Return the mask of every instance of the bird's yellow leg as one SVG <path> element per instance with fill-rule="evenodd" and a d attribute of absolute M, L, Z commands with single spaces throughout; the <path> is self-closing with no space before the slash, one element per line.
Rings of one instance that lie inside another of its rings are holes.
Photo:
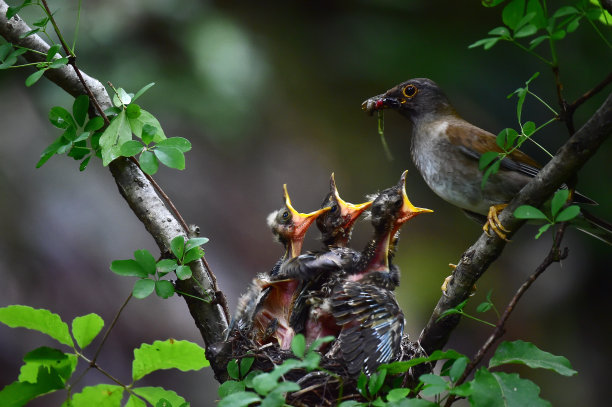
<path fill-rule="evenodd" d="M 500 238 L 508 242 L 511 241 L 506 238 L 506 234 L 504 232 L 508 233 L 510 231 L 503 227 L 498 217 L 498 213 L 502 211 L 508 204 L 498 204 L 490 207 L 487 217 L 487 222 L 483 226 L 483 231 L 490 237 L 489 229 L 496 233 Z"/>

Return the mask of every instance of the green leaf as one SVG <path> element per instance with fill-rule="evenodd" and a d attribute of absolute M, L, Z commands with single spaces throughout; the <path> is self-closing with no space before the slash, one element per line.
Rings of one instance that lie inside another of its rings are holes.
<path fill-rule="evenodd" d="M 74 318 L 72 322 L 72 333 L 77 343 L 81 349 L 87 347 L 100 332 L 104 326 L 104 320 L 98 315 L 94 313 L 92 313 Z"/>
<path fill-rule="evenodd" d="M 158 144 L 156 149 L 152 150 L 160 162 L 169 167 L 180 170 L 185 170 L 185 158 L 183 153 L 179 149 L 172 147 L 163 146 Z"/>
<path fill-rule="evenodd" d="M 180 280 L 184 280 L 188 279 L 192 277 L 192 272 L 189 266 L 183 265 L 181 265 L 177 267 L 175 271 L 177 276 Z"/>
<path fill-rule="evenodd" d="M 191 238 L 186 242 L 185 247 L 185 251 L 187 252 L 191 250 L 192 248 L 200 246 L 209 242 L 209 239 L 205 237 L 201 237 L 203 238 Z"/>
<path fill-rule="evenodd" d="M 218 407 L 245 407 L 253 403 L 262 401 L 258 395 L 253 392 L 249 391 L 243 391 L 230 394 L 219 402 Z"/>
<path fill-rule="evenodd" d="M 482 0 L 481 3 L 484 7 L 494 7 L 504 2 L 506 0 Z"/>
<path fill-rule="evenodd" d="M 569 33 L 571 33 L 577 30 L 580 24 L 580 19 L 579 17 L 574 19 L 567 25 L 566 30 Z"/>
<path fill-rule="evenodd" d="M 543 212 L 536 208 L 532 206 L 528 205 L 522 205 L 516 209 L 514 213 L 514 217 L 521 219 L 541 219 L 548 220 L 547 216 Z"/>
<path fill-rule="evenodd" d="M 185 244 L 185 240 L 183 236 L 179 235 L 172 239 L 171 244 L 171 250 L 174 255 L 177 259 L 182 259 L 183 257 Z"/>
<path fill-rule="evenodd" d="M 556 18 L 568 15 L 577 14 L 580 12 L 574 7 L 572 6 L 564 6 L 560 8 L 553 14 L 552 18 Z"/>
<path fill-rule="evenodd" d="M 89 407 L 93 406 L 100 407 L 117 407 L 120 405 L 123 395 L 123 387 L 121 386 L 104 384 L 98 384 L 100 385 L 86 387 L 79 393 L 73 395 L 73 397 L 69 405 L 71 407 Z M 68 403 L 64 403 L 61 407 L 68 407 Z"/>
<path fill-rule="evenodd" d="M 510 37 L 510 31 L 505 27 L 501 26 L 493 29 L 488 32 L 489 35 L 494 35 L 502 37 Z"/>
<path fill-rule="evenodd" d="M 48 69 L 54 69 L 59 68 L 66 65 L 69 61 L 69 58 L 67 57 L 63 57 L 58 59 L 53 60 L 51 64 L 48 67 Z"/>
<path fill-rule="evenodd" d="M 155 281 L 155 290 L 157 295 L 161 298 L 167 299 L 168 298 L 173 296 L 175 292 L 175 290 L 173 285 L 170 281 L 164 280 L 157 280 L 159 281 Z"/>
<path fill-rule="evenodd" d="M 496 138 L 496 143 L 501 149 L 505 150 L 509 150 L 518 136 L 518 133 L 514 129 L 510 128 L 506 128 L 499 132 Z M 483 168 L 487 167 L 485 165 Z M 482 161 L 482 156 L 481 159 Z"/>
<path fill-rule="evenodd" d="M 368 385 L 368 391 L 372 396 L 377 394 L 380 389 L 381 389 L 387 374 L 387 369 L 382 369 L 377 373 L 373 373 L 370 378 Z"/>
<path fill-rule="evenodd" d="M 470 360 L 466 357 L 462 357 L 455 360 L 450 369 L 449 374 L 450 377 L 453 382 L 456 382 L 463 373 L 465 370 L 469 361 Z"/>
<path fill-rule="evenodd" d="M 157 402 L 161 399 L 165 399 L 173 406 L 179 406 L 185 403 L 185 399 L 173 391 L 165 389 L 161 387 L 137 387 L 133 388 L 133 392 L 144 399 L 152 405 L 156 405 Z"/>
<path fill-rule="evenodd" d="M 489 302 L 483 302 L 477 306 L 477 312 L 482 313 L 486 312 L 492 308 L 492 304 Z"/>
<path fill-rule="evenodd" d="M 101 129 L 104 125 L 104 121 L 102 117 L 100 116 L 95 116 L 88 121 L 84 128 L 84 131 L 95 131 Z"/>
<path fill-rule="evenodd" d="M 127 402 L 124 407 L 147 407 L 147 404 L 141 399 L 134 395 L 130 395 L 130 396 Z"/>
<path fill-rule="evenodd" d="M 530 136 L 535 132 L 536 128 L 536 126 L 534 122 L 532 121 L 527 121 L 523 126 L 523 132 L 526 136 Z"/>
<path fill-rule="evenodd" d="M 319 348 L 322 344 L 331 342 L 336 339 L 335 338 L 334 336 L 328 335 L 330 336 L 320 337 L 314 340 L 309 346 L 308 350 L 309 352 L 318 350 Z"/>
<path fill-rule="evenodd" d="M 548 24 L 548 19 L 547 19 L 545 11 L 542 6 L 540 0 L 528 0 L 526 10 L 526 14 L 534 14 L 534 17 L 529 21 L 538 29 L 545 28 Z"/>
<path fill-rule="evenodd" d="M 102 150 L 103 165 L 106 166 L 112 161 L 121 155 L 121 145 L 132 139 L 132 135 L 125 112 L 122 110 L 111 122 L 100 138 L 99 143 Z"/>
<path fill-rule="evenodd" d="M 277 375 L 274 375 L 270 373 L 263 373 L 253 378 L 253 387 L 256 392 L 261 395 L 264 396 L 271 392 L 278 384 L 278 379 Z"/>
<path fill-rule="evenodd" d="M 116 260 L 111 262 L 110 270 L 119 275 L 126 276 L 134 276 L 144 278 L 148 275 L 147 271 L 142 268 L 137 261 L 131 259 L 126 260 Z"/>
<path fill-rule="evenodd" d="M 501 164 L 501 160 L 497 160 L 490 166 L 485 170 L 481 183 L 481 188 L 485 189 L 484 188 L 489 177 L 497 173 L 499 169 Z"/>
<path fill-rule="evenodd" d="M 499 153 L 491 151 L 489 151 L 482 154 L 479 160 L 479 169 L 482 170 L 484 169 L 492 163 L 495 159 L 499 157 Z"/>
<path fill-rule="evenodd" d="M 45 71 L 45 69 L 41 69 L 36 71 L 27 77 L 25 81 L 25 85 L 28 87 L 32 86 L 35 83 L 41 78 Z"/>
<path fill-rule="evenodd" d="M 502 19 L 505 25 L 506 25 L 513 30 L 515 29 L 520 21 L 523 17 L 525 8 L 525 0 L 512 0 L 505 6 L 502 12 Z"/>
<path fill-rule="evenodd" d="M 559 211 L 567 201 L 569 196 L 569 190 L 565 189 L 561 189 L 556 191 L 551 200 L 551 211 L 553 220 Z"/>
<path fill-rule="evenodd" d="M 69 332 L 67 324 L 61 320 L 60 316 L 45 309 L 35 309 L 29 306 L 17 305 L 12 305 L 6 307 L 0 308 L 0 321 L 8 326 L 13 328 L 20 327 L 35 330 L 48 335 L 62 344 L 72 347 L 75 347 Z"/>
<path fill-rule="evenodd" d="M 238 380 L 242 377 L 240 377 L 240 373 L 239 366 L 237 360 L 230 360 L 230 363 L 229 361 L 227 367 L 228 375 L 232 378 Z"/>
<path fill-rule="evenodd" d="M 141 114 L 141 109 L 139 105 L 132 103 L 130 103 L 126 108 L 126 112 L 128 119 L 137 119 Z"/>
<path fill-rule="evenodd" d="M 138 91 L 136 93 L 132 99 L 132 102 L 136 101 L 137 99 L 149 89 L 156 84 L 153 82 L 146 85 Z"/>
<path fill-rule="evenodd" d="M 254 357 L 245 357 L 240 360 L 240 371 L 241 377 L 242 377 L 246 376 L 251 368 L 251 367 L 254 362 Z"/>
<path fill-rule="evenodd" d="M 149 124 L 145 124 L 142 128 L 142 141 L 147 145 L 151 143 L 154 140 L 157 133 L 157 128 Z"/>
<path fill-rule="evenodd" d="M 7 43 L 0 45 L 0 61 L 4 61 L 7 56 L 13 51 L 13 48 L 11 43 Z"/>
<path fill-rule="evenodd" d="M 143 144 L 140 141 L 136 140 L 130 140 L 121 145 L 120 151 L 121 155 L 122 156 L 129 157 L 134 156 L 142 152 L 144 148 Z"/>
<path fill-rule="evenodd" d="M 515 38 L 522 38 L 533 35 L 534 34 L 538 31 L 538 29 L 535 25 L 531 24 L 527 24 L 527 25 L 518 30 L 514 35 Z"/>
<path fill-rule="evenodd" d="M 157 270 L 158 273 L 162 276 L 167 274 L 168 273 L 176 270 L 178 266 L 176 260 L 172 259 L 163 259 L 159 261 L 158 261 L 156 266 Z"/>
<path fill-rule="evenodd" d="M 60 389 L 64 387 L 63 381 L 55 369 L 48 369 L 43 366 L 39 366 L 37 373 L 36 383 L 22 382 L 16 381 L 4 387 L 0 392 L 0 405 L 3 407 L 20 407 L 24 405 L 29 401 L 41 395 Z"/>
<path fill-rule="evenodd" d="M 90 155 L 83 160 L 79 166 L 79 170 L 82 171 L 84 171 L 86 168 L 91 158 L 91 155 Z"/>
<path fill-rule="evenodd" d="M 69 140 L 66 139 L 62 136 L 60 136 L 41 153 L 41 157 L 36 165 L 36 168 L 40 168 L 43 165 L 54 155 L 62 148 L 66 146 L 71 144 Z"/>
<path fill-rule="evenodd" d="M 439 407 L 440 405 L 427 400 L 421 399 L 405 399 L 396 402 L 388 403 L 386 407 Z"/>
<path fill-rule="evenodd" d="M 154 291 L 155 287 L 155 281 L 148 278 L 144 278 L 136 281 L 133 288 L 132 293 L 134 297 L 139 299 L 143 299 L 147 297 Z"/>
<path fill-rule="evenodd" d="M 411 390 L 412 389 L 406 388 L 395 388 L 391 390 L 390 390 L 386 397 L 388 402 L 397 401 L 403 399 L 407 397 Z"/>
<path fill-rule="evenodd" d="M 480 406 L 521 407 L 527 406 L 534 407 L 549 407 L 550 403 L 539 398 L 540 388 L 532 382 L 528 380 L 521 379 L 518 374 L 494 373 L 489 372 L 486 368 L 481 368 L 475 374 L 474 380 L 471 383 L 471 394 L 468 398 L 471 404 Z"/>
<path fill-rule="evenodd" d="M 529 42 L 530 46 L 529 49 L 531 50 L 535 48 L 538 45 L 545 40 L 549 38 L 549 36 L 547 35 L 543 35 L 538 37 Z"/>
<path fill-rule="evenodd" d="M 564 37 L 565 39 L 566 34 L 565 30 L 561 29 L 554 31 L 550 36 L 551 39 L 554 40 L 562 40 Z"/>
<path fill-rule="evenodd" d="M 291 349 L 294 355 L 298 357 L 299 358 L 303 358 L 305 354 L 306 347 L 306 343 L 304 335 L 300 334 L 296 334 L 291 343 Z"/>
<path fill-rule="evenodd" d="M 475 48 L 482 45 L 485 50 L 489 49 L 497 43 L 501 38 L 502 37 L 497 37 L 493 38 L 487 38 L 479 40 L 473 43 L 468 46 L 469 49 L 474 48 Z"/>
<path fill-rule="evenodd" d="M 571 220 L 577 217 L 580 212 L 580 207 L 576 205 L 572 205 L 564 209 L 555 219 L 556 222 L 563 222 Z"/>
<path fill-rule="evenodd" d="M 140 116 L 134 119 L 130 119 L 130 126 L 132 131 L 135 135 L 143 140 L 145 144 L 149 144 L 143 138 L 143 132 L 144 126 L 148 124 L 155 129 L 155 130 L 152 142 L 153 141 L 157 143 L 167 138 L 164 133 L 159 122 L 152 114 L 148 112 L 141 108 L 140 112 Z"/>
<path fill-rule="evenodd" d="M 537 239 L 553 225 L 550 223 L 548 223 L 539 228 L 538 232 L 535 237 L 535 239 Z"/>
<path fill-rule="evenodd" d="M 175 148 L 184 153 L 191 150 L 192 147 L 190 142 L 186 139 L 181 137 L 172 137 L 161 141 L 157 145 L 158 147 L 162 146 L 167 147 L 171 147 Z"/>
<path fill-rule="evenodd" d="M 191 262 L 199 259 L 203 257 L 204 255 L 204 251 L 200 247 L 196 247 L 186 252 L 182 262 L 184 263 L 182 264 L 187 264 Z"/>
<path fill-rule="evenodd" d="M 229 380 L 223 383 L 222 383 L 218 390 L 218 396 L 222 399 L 231 394 L 239 392 L 245 392 L 245 384 L 240 381 Z"/>
<path fill-rule="evenodd" d="M 158 161 L 154 154 L 150 151 L 144 151 L 140 156 L 139 163 L 141 168 L 146 174 L 153 175 L 157 172 L 159 165 Z"/>
<path fill-rule="evenodd" d="M 77 127 L 70 113 L 64 108 L 60 106 L 56 106 L 50 109 L 49 115 L 49 119 L 52 125 L 58 128 L 62 129 L 66 129 L 70 127 Z"/>
<path fill-rule="evenodd" d="M 132 366 L 132 377 L 134 381 L 139 380 L 151 372 L 158 370 L 175 368 L 182 371 L 199 370 L 210 365 L 205 356 L 205 352 L 203 348 L 196 344 L 185 340 L 179 340 L 169 339 L 165 341 L 156 341 L 152 344 L 142 344 L 141 347 L 134 350 L 134 360 Z"/>
<path fill-rule="evenodd" d="M 49 62 L 53 60 L 56 54 L 60 51 L 61 45 L 59 44 L 53 44 L 49 49 L 46 56 L 46 61 Z M 0 58 L 1 60 L 1 55 Z"/>
<path fill-rule="evenodd" d="M 112 99 L 114 106 L 118 107 L 125 106 L 131 103 L 131 96 L 122 88 L 117 88 L 115 94 L 114 94 Z"/>
<path fill-rule="evenodd" d="M 78 361 L 76 355 L 64 353 L 57 349 L 46 347 L 40 347 L 27 353 L 23 359 L 25 363 L 21 368 L 18 380 L 22 382 L 36 383 L 38 379 L 40 367 L 45 367 L 49 372 L 53 371 L 58 374 L 61 380 L 64 384 L 68 381 L 75 370 Z"/>
<path fill-rule="evenodd" d="M 506 341 L 499 345 L 494 355 L 489 362 L 489 368 L 494 367 L 509 363 L 526 365 L 532 368 L 542 368 L 555 371 L 557 373 L 566 376 L 576 375 L 577 371 L 573 370 L 568 359 L 562 356 L 556 356 L 540 349 L 534 344 L 520 340 L 510 342 Z"/>
<path fill-rule="evenodd" d="M 424 384 L 423 389 L 421 393 L 424 396 L 428 397 L 436 395 L 448 390 L 449 388 L 448 382 L 441 377 L 437 375 L 433 374 L 424 374 L 419 377 L 419 380 Z"/>
<path fill-rule="evenodd" d="M 152 254 L 147 250 L 136 250 L 134 253 L 134 257 L 136 261 L 140 266 L 143 270 L 147 272 L 147 274 L 155 274 L 156 270 L 156 261 Z"/>

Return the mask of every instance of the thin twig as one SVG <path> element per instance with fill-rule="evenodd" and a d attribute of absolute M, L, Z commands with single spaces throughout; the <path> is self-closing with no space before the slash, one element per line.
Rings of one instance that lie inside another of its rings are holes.
<path fill-rule="evenodd" d="M 582 104 L 590 98 L 606 87 L 606 86 L 612 82 L 612 71 L 605 79 L 590 90 L 586 92 L 572 103 L 568 107 L 568 112 L 572 113 Z"/>
<path fill-rule="evenodd" d="M 505 325 L 519 300 L 541 274 L 553 263 L 566 258 L 569 250 L 565 248 L 561 252 L 559 248 L 564 234 L 567 223 L 562 223 L 555 235 L 552 247 L 542 263 L 537 267 L 535 271 L 519 288 L 505 309 L 494 330 L 481 347 L 458 380 L 456 381 L 455 386 L 460 386 L 480 363 L 486 353 L 491 347 L 505 332 Z M 455 400 L 455 395 L 450 395 L 444 407 L 450 407 Z"/>
<path fill-rule="evenodd" d="M 104 335 L 102 340 L 97 349 L 91 362 L 91 363 L 95 364 L 96 361 L 101 351 L 104 344 L 110 333 L 116 324 L 120 315 L 132 297 L 132 293 L 131 292 L 120 308 L 116 314 L 113 320 Z"/>

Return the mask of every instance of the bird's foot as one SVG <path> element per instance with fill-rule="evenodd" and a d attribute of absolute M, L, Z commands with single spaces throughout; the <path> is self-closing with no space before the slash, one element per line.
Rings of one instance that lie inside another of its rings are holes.
<path fill-rule="evenodd" d="M 452 280 L 453 276 L 453 273 L 445 278 L 441 287 L 442 292 L 444 296 L 448 297 L 447 290 L 451 280 Z M 477 288 L 475 284 L 472 288 L 469 296 L 471 297 L 475 295 Z M 449 267 L 454 271 L 457 267 L 457 265 L 450 263 L 449 262 Z"/>
<path fill-rule="evenodd" d="M 487 222 L 483 226 L 483 230 L 488 236 L 492 236 L 488 229 L 490 229 L 502 239 L 508 242 L 511 242 L 506 237 L 506 233 L 509 233 L 510 231 L 503 227 L 498 217 L 498 213 L 502 211 L 508 204 L 498 204 L 490 207 L 487 217 Z"/>

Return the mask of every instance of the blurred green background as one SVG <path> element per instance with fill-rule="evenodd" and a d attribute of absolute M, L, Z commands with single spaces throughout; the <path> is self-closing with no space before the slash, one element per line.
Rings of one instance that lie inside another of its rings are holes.
<path fill-rule="evenodd" d="M 266 228 L 266 215 L 281 205 L 282 184 L 286 182 L 295 208 L 303 212 L 317 209 L 327 191 L 330 172 L 334 171 L 342 198 L 357 204 L 367 195 L 395 184 L 404 168 L 409 170 L 408 193 L 415 205 L 433 209 L 435 214 L 418 217 L 403 229 L 397 260 L 403 274 L 398 296 L 405 313 L 408 334 L 417 339 L 440 295 L 440 283 L 481 231 L 479 226 L 433 194 L 422 181 L 409 158 L 409 122 L 392 111 L 385 115 L 386 137 L 396 159 L 386 160 L 377 132 L 376 119 L 361 112 L 361 101 L 412 77 L 431 77 L 443 88 L 461 115 L 493 133 L 516 124 L 515 100 L 505 98 L 536 72 L 542 72 L 530 89 L 556 107 L 554 79 L 546 65 L 504 42 L 487 51 L 466 48 L 501 23 L 501 8 L 484 9 L 479 2 L 423 1 L 274 1 L 110 0 L 83 4 L 77 50 L 79 66 L 90 75 L 133 92 L 152 81 L 157 84 L 139 100 L 141 106 L 158 117 L 167 135 L 186 137 L 193 143 L 185 172 L 163 169 L 155 176 L 189 223 L 196 223 L 210 242 L 203 248 L 232 309 L 256 273 L 269 270 L 283 251 Z M 33 71 L 25 69 L 0 73 L 0 110 L 2 141 L 0 156 L 0 305 L 21 304 L 50 309 L 68 320 L 95 311 L 109 324 L 134 283 L 109 271 L 111 260 L 130 258 L 134 250 L 145 248 L 155 253 L 155 244 L 120 196 L 109 172 L 97 160 L 82 174 L 73 159 L 55 156 L 39 170 L 34 167 L 43 149 L 60 134 L 45 118 L 53 105 L 72 106 L 71 98 L 45 79 L 28 89 L 23 81 Z M 552 353 L 567 356 L 579 374 L 569 379 L 547 371 L 516 370 L 542 386 L 541 396 L 556 405 L 603 405 L 608 399 L 611 329 L 608 300 L 612 253 L 609 246 L 571 229 L 564 240 L 571 250 L 568 259 L 549 268 L 524 297 L 510 320 L 504 340 L 525 339 Z M 169 337 L 202 342 L 182 298 L 163 300 L 153 297 L 129 303 L 100 356 L 99 363 L 125 382 L 129 381 L 133 347 Z M 478 291 L 466 310 L 472 311 L 492 288 L 495 305 L 501 310 L 524 279 L 539 265 L 551 243 L 550 233 L 535 241 L 536 227 L 525 226 L 478 284 Z M 586 23 L 558 46 L 565 97 L 573 100 L 604 78 L 612 65 L 611 53 Z M 612 221 L 612 147 L 609 140 L 579 174 L 579 190 L 601 203 L 593 212 Z M 217 385 L 210 370 L 195 373 L 159 372 L 147 376 L 143 384 L 173 389 L 196 406 L 214 406 Z M 22 356 L 36 346 L 56 344 L 39 334 L 0 326 L 0 387 L 16 380 Z M 490 328 L 464 319 L 447 345 L 472 356 L 490 333 Z M 73 36 L 77 2 L 50 2 L 70 42 Z M 538 141 L 553 152 L 568 138 L 563 125 L 554 124 L 538 135 Z M 527 99 L 523 117 L 539 124 L 551 118 L 548 111 L 533 99 Z M 611 91 L 609 87 L 578 110 L 575 123 L 580 126 Z M 353 246 L 361 248 L 372 231 L 368 222 L 357 223 Z M 54 396 L 31 403 L 36 406 L 60 405 L 60 399 Z M 314 229 L 308 233 L 306 248 L 320 247 Z M 524 150 L 545 163 L 546 155 L 529 144 Z M 91 385 L 106 379 L 93 371 L 83 382 Z M 569 3 L 549 1 L 551 10 Z"/>

